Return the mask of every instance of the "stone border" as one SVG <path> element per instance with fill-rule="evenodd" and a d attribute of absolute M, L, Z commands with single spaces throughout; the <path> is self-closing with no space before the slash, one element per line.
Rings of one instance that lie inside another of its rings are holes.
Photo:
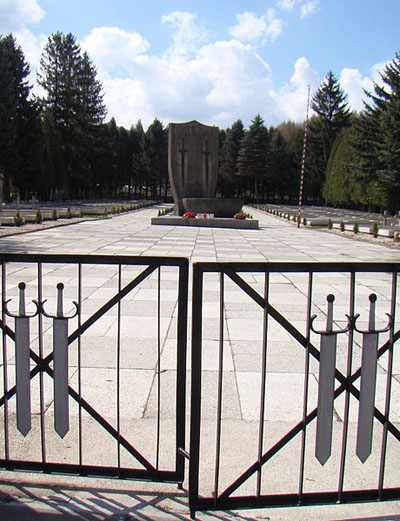
<path fill-rule="evenodd" d="M 230 228 L 233 229 L 259 229 L 259 221 L 254 219 L 244 219 L 222 218 L 208 218 L 204 219 L 200 218 L 187 218 L 175 216 L 164 216 L 162 217 L 155 217 L 151 219 L 151 224 L 154 225 L 179 226 L 196 227 Z"/>
<path fill-rule="evenodd" d="M 59 219 L 56 221 L 49 221 L 43 222 L 39 224 L 30 224 L 26 223 L 18 227 L 16 226 L 6 226 L 0 227 L 0 238 L 35 232 L 38 231 L 52 228 L 66 226 L 76 224 L 82 222 L 95 220 L 96 219 L 78 218 L 72 218 L 68 219 Z"/>

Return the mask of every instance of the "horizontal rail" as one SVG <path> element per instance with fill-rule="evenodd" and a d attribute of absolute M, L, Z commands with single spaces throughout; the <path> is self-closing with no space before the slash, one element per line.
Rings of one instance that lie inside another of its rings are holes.
<path fill-rule="evenodd" d="M 188 265 L 188 259 L 181 257 L 132 256 L 126 255 L 105 255 L 89 254 L 85 255 L 67 254 L 40 254 L 10 253 L 0 253 L 0 261 L 5 263 L 16 262 L 34 263 L 63 264 L 95 264 L 116 265 L 120 264 L 125 265 L 171 266 L 183 266 Z"/>

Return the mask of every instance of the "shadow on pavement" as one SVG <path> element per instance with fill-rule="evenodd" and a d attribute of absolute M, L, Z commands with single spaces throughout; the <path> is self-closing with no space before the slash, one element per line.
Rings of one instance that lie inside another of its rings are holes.
<path fill-rule="evenodd" d="M 123 489 L 50 485 L 1 481 L 0 486 L 7 489 L 7 493 L 0 492 L 0 521 L 44 521 L 79 520 L 96 521 L 103 520 L 111 521 L 158 520 L 185 521 L 190 519 L 188 503 L 188 494 L 184 489 L 173 492 L 154 491 L 131 489 Z M 234 512 L 208 512 L 207 514 L 197 513 L 196 518 L 200 519 L 252 521 L 260 517 L 248 517 Z M 268 520 L 268 516 L 262 518 Z"/>

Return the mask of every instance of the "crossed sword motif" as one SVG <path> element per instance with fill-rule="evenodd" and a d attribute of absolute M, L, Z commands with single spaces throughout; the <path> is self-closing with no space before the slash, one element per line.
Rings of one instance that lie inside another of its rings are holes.
<path fill-rule="evenodd" d="M 328 307 L 327 312 L 326 327 L 324 331 L 316 330 L 312 324 L 318 315 L 312 315 L 310 329 L 321 336 L 320 351 L 316 441 L 315 456 L 323 466 L 331 456 L 334 400 L 334 394 L 337 342 L 337 335 L 348 332 L 352 328 L 363 335 L 362 348 L 361 378 L 359 404 L 357 432 L 356 453 L 360 461 L 364 463 L 371 453 L 372 445 L 374 410 L 378 354 L 378 340 L 379 334 L 390 330 L 392 326 L 392 317 L 388 313 L 388 323 L 386 327 L 378 330 L 375 326 L 375 312 L 377 296 L 373 293 L 369 297 L 370 304 L 368 328 L 364 330 L 358 328 L 356 323 L 360 315 L 356 315 L 352 318 L 347 315 L 347 325 L 342 329 L 333 330 L 333 303 L 336 298 L 331 294 L 327 296 Z"/>
<path fill-rule="evenodd" d="M 7 300 L 4 304 L 6 314 L 15 319 L 15 347 L 16 369 L 16 406 L 17 428 L 25 437 L 31 429 L 30 348 L 30 319 L 36 316 L 40 313 L 53 320 L 54 386 L 54 428 L 62 439 L 69 430 L 68 372 L 68 321 L 76 316 L 79 311 L 79 305 L 74 301 L 73 303 L 76 309 L 72 316 L 65 316 L 63 310 L 63 291 L 65 286 L 61 283 L 57 284 L 57 306 L 55 315 L 48 314 L 44 308 L 45 300 L 41 302 L 33 300 L 37 310 L 30 314 L 26 314 L 25 297 L 26 284 L 22 282 L 18 284 L 19 292 L 19 305 L 18 314 L 11 312 L 8 308 L 8 304 L 12 299 Z"/>

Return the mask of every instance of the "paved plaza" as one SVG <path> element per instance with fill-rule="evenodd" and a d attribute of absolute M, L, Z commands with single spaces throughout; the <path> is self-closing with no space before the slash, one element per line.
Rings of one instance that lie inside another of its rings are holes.
<path fill-rule="evenodd" d="M 135 446 L 146 456 L 154 442 L 159 384 L 162 393 L 161 424 L 163 434 L 159 464 L 168 468 L 174 459 L 176 360 L 177 272 L 171 268 L 154 273 L 125 297 L 118 315 L 114 307 L 82 336 L 82 372 L 78 375 L 78 346 L 76 341 L 70 347 L 69 384 L 75 388 L 82 377 L 84 398 L 112 423 L 116 421 L 116 368 L 120 366 L 121 404 L 120 431 L 135 442 Z M 0 238 L 0 251 L 5 252 L 47 254 L 123 255 L 169 257 L 187 257 L 190 261 L 190 282 L 193 263 L 199 262 L 400 262 L 400 249 L 389 239 L 356 240 L 339 233 L 300 227 L 252 208 L 245 208 L 260 224 L 259 230 L 240 230 L 150 225 L 151 218 L 157 215 L 157 206 L 118 216 Z M 183 520 L 189 518 L 186 494 L 175 486 L 26 474 L 22 477 L 4 471 L 0 476 L 0 491 L 19 497 L 19 502 L 0 498 L 0 519 L 84 519 L 97 520 L 160 519 Z M 257 389 L 261 381 L 261 354 L 263 311 L 235 284 L 227 279 L 224 290 L 224 329 L 222 429 L 223 462 L 220 479 L 221 491 L 254 460 L 254 449 L 249 443 L 257 429 L 259 414 Z M 275 391 L 268 394 L 265 422 L 268 442 L 278 441 L 301 417 L 305 369 L 304 351 L 284 329 L 271 322 L 269 326 L 267 386 Z M 215 425 L 220 323 L 219 277 L 210 273 L 204 280 L 202 442 L 200 475 L 202 491 L 209 496 L 214 487 Z M 400 501 L 369 504 L 232 512 L 198 513 L 198 519 L 289 520 L 400 519 Z M 305 335 L 305 305 L 307 301 L 307 276 L 299 273 L 272 273 L 270 280 L 271 303 Z M 99 266 L 94 262 L 82 268 L 82 322 L 114 296 L 119 286 L 117 269 L 113 266 Z M 318 315 L 316 324 L 323 325 L 326 318 L 326 295 L 335 294 L 335 324 L 342 327 L 349 309 L 349 277 L 341 273 L 316 275 L 312 311 Z M 355 305 L 362 325 L 366 324 L 369 309 L 368 295 L 377 294 L 377 323 L 382 326 L 390 309 L 392 279 L 385 273 L 361 275 L 357 281 Z M 77 296 L 77 275 L 75 267 L 52 264 L 44 268 L 42 289 L 48 311 L 56 307 L 56 283 L 64 283 L 65 311 L 70 313 Z M 291 462 L 299 458 L 299 445 L 294 444 L 278 461 L 264 478 L 263 494 L 287 492 L 297 479 L 298 468 Z M 308 461 L 306 491 L 330 490 L 337 487 L 338 457 L 333 457 L 323 470 L 314 460 L 312 428 L 307 447 Z M 114 446 L 103 432 L 84 417 L 86 431 L 84 444 L 92 464 L 111 465 L 115 458 Z M 10 440 L 15 442 L 13 457 L 23 459 L 32 454 L 40 459 L 40 449 L 35 438 L 39 431 L 39 383 L 32 381 L 33 428 L 24 440 L 17 434 Z M 62 450 L 66 461 L 75 461 L 79 409 L 72 403 L 70 433 L 61 441 L 49 427 L 48 440 L 49 458 L 58 461 Z M 363 467 L 352 453 L 349 460 L 357 471 L 345 486 L 376 487 L 376 468 L 379 463 L 380 430 L 376 427 L 372 457 Z M 34 267 L 11 264 L 7 269 L 7 299 L 17 300 L 19 282 L 26 282 L 28 302 L 37 296 Z M 400 426 L 400 356 L 395 352 L 392 384 L 391 421 Z M 391 443 L 386 486 L 400 486 L 400 450 Z M 343 398 L 335 401 L 334 448 L 340 450 L 345 405 Z M 384 408 L 387 356 L 379 359 L 376 407 Z M 318 363 L 310 361 L 309 407 L 315 407 L 318 393 Z M 51 418 L 55 409 L 51 378 L 44 381 L 46 415 Z M 261 295 L 264 290 L 264 274 L 242 274 L 246 282 Z M 354 402 L 350 412 L 350 435 L 349 452 L 353 451 L 357 414 Z M 346 342 L 344 338 L 338 344 L 338 368 L 346 373 Z M 122 287 L 144 268 L 129 266 L 122 271 Z M 49 321 L 43 331 L 45 353 L 52 351 L 52 331 Z M 10 348 L 8 354 L 9 384 L 13 383 L 14 356 Z M 239 492 L 254 494 L 254 480 Z M 157 343 L 161 344 L 159 381 L 157 369 Z M 192 320 L 189 289 L 189 352 Z M 129 466 L 129 454 L 121 453 L 122 466 Z M 360 367 L 361 355 L 355 351 L 353 364 Z M 33 322 L 31 335 L 35 339 L 38 334 L 37 324 Z M 190 374 L 188 370 L 187 395 L 189 412 Z M 117 336 L 120 352 L 118 363 L 115 348 Z M 70 331 L 78 324 L 76 318 L 69 322 Z M 388 333 L 380 335 L 381 343 L 388 339 Z M 161 295 L 162 307 L 157 306 L 157 295 Z M 10 401 L 10 413 L 15 412 L 15 404 Z M 42 517 L 34 517 L 36 512 L 45 512 Z"/>

